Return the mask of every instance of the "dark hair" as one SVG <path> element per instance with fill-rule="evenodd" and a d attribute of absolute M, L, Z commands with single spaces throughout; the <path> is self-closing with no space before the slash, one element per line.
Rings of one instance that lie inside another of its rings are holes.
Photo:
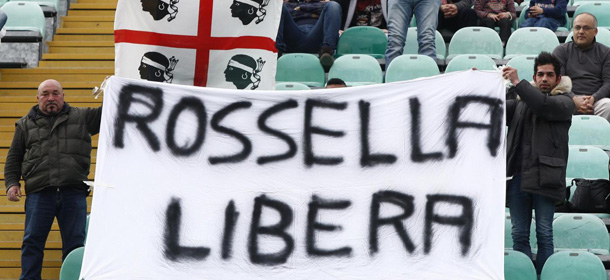
<path fill-rule="evenodd" d="M 331 78 L 329 81 L 328 79 L 327 86 L 330 85 L 341 85 L 346 86 L 346 84 L 342 79 L 336 78 Z"/>
<path fill-rule="evenodd" d="M 534 62 L 534 74 L 536 74 L 539 66 L 543 65 L 552 64 L 554 68 L 555 75 L 558 76 L 560 75 L 561 64 L 557 58 L 551 54 L 547 52 L 541 52 L 536 58 Z"/>

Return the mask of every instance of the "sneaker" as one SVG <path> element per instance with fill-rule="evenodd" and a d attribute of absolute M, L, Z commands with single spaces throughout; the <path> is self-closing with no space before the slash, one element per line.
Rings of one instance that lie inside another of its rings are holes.
<path fill-rule="evenodd" d="M 322 47 L 322 48 L 320 52 L 319 59 L 321 64 L 326 72 L 328 72 L 334 62 L 333 52 L 332 48 L 326 46 Z"/>

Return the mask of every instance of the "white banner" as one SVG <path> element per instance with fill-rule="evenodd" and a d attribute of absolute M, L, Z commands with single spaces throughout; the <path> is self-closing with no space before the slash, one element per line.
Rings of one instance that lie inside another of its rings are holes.
<path fill-rule="evenodd" d="M 281 15 L 282 1 L 278 0 L 147 0 L 136 1 L 126 0 L 119 0 L 116 11 L 115 28 L 115 75 L 122 77 L 177 84 L 248 90 L 274 89 L 277 56 L 275 41 Z"/>
<path fill-rule="evenodd" d="M 102 126 L 98 147 L 95 191 L 81 277 L 85 279 L 404 279 L 503 279 L 503 262 L 505 179 L 504 133 L 504 86 L 499 71 L 465 71 L 406 82 L 327 90 L 278 92 L 262 91 L 254 95 L 242 91 L 170 85 L 112 77 L 105 90 Z"/>

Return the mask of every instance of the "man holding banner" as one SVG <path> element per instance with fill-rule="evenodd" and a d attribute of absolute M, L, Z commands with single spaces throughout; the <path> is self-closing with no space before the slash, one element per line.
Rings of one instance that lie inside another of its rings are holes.
<path fill-rule="evenodd" d="M 517 70 L 510 67 L 503 68 L 503 76 L 515 85 L 509 90 L 509 94 L 517 94 L 517 99 L 507 100 L 506 107 L 507 123 L 509 127 L 507 139 L 507 176 L 513 176 L 507 184 L 507 200 L 510 211 L 512 226 L 513 249 L 524 253 L 530 257 L 532 256 L 529 240 L 532 209 L 535 210 L 538 251 L 536 262 L 536 269 L 539 275 L 545 262 L 554 251 L 552 222 L 554 213 L 555 202 L 565 200 L 565 181 L 568 152 L 568 131 L 570 127 L 574 103 L 568 95 L 571 89 L 571 81 L 569 77 L 560 75 L 561 66 L 557 58 L 546 52 L 542 52 L 535 60 L 534 85 L 524 80 L 519 81 Z"/>

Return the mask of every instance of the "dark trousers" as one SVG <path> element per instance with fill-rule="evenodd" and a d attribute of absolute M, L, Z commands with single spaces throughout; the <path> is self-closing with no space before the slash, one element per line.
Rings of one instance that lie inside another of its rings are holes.
<path fill-rule="evenodd" d="M 62 188 L 48 187 L 40 191 L 26 194 L 25 209 L 26 216 L 21 258 L 22 272 L 20 279 L 41 279 L 41 273 L 43 262 L 45 244 L 53 222 L 55 217 L 57 217 L 62 240 L 62 261 L 72 250 L 84 245 L 86 220 L 87 203 L 86 198 L 88 194 L 85 190 L 72 188 Z"/>
<path fill-rule="evenodd" d="M 464 27 L 477 26 L 477 16 L 475 11 L 470 8 L 460 10 L 456 16 L 451 18 L 445 18 L 442 12 L 439 11 L 438 24 L 437 30 L 448 29 L 454 32 Z"/>
<path fill-rule="evenodd" d="M 508 40 L 511 34 L 511 29 L 513 20 L 506 18 L 501 19 L 497 22 L 490 18 L 485 18 L 480 21 L 480 25 L 486 27 L 492 28 L 492 29 L 497 26 L 498 26 L 500 30 L 499 34 L 502 42 L 505 44 Z"/>

